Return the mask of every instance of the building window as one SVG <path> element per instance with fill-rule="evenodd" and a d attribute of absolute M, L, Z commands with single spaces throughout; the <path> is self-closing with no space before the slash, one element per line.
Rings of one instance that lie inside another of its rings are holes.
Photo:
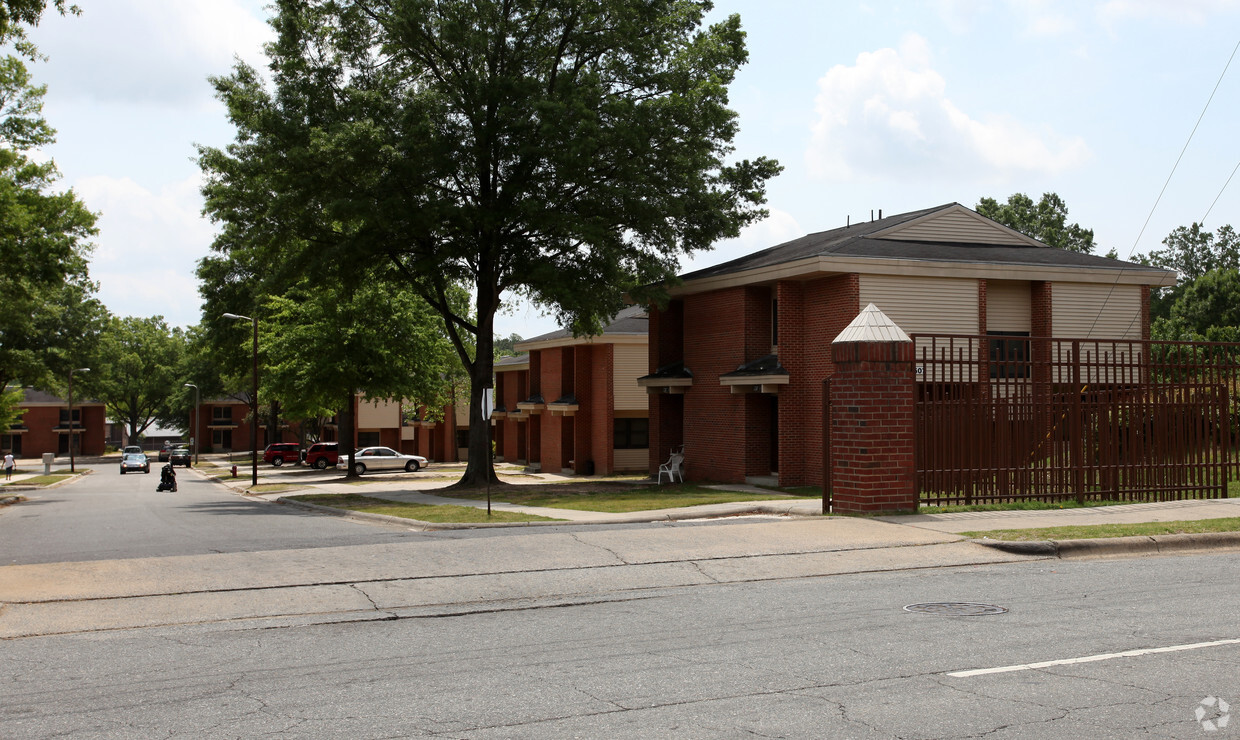
<path fill-rule="evenodd" d="M 59 426 L 68 426 L 69 422 L 69 410 L 67 407 L 59 410 Z M 76 407 L 73 411 L 73 426 L 81 426 L 81 409 Z"/>
<path fill-rule="evenodd" d="M 649 420 L 645 418 L 616 418 L 613 425 L 613 445 L 615 449 L 644 449 L 649 447 L 648 434 Z"/>
<path fill-rule="evenodd" d="M 232 419 L 232 406 L 216 406 L 212 408 L 212 421 L 215 423 L 231 423 Z"/>
<path fill-rule="evenodd" d="M 358 447 L 367 447 L 380 446 L 380 431 L 359 431 L 357 435 L 358 443 Z"/>
<path fill-rule="evenodd" d="M 214 451 L 227 451 L 232 449 L 232 430 L 228 429 L 216 429 L 212 431 L 212 444 Z"/>
<path fill-rule="evenodd" d="M 990 378 L 1026 378 L 1030 376 L 1028 332 L 988 332 L 989 339 Z"/>

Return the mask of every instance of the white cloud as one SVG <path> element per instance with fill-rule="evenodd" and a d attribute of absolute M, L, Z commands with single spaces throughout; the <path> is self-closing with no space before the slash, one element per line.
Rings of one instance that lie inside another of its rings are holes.
<path fill-rule="evenodd" d="M 263 65 L 262 44 L 274 37 L 259 3 L 252 0 L 110 0 L 105 3 L 84 4 L 82 15 L 65 17 L 50 12 L 32 37 L 50 60 L 37 71 L 40 80 L 47 80 L 60 95 L 108 103 L 153 103 L 161 105 L 179 105 L 191 101 L 205 102 L 211 97 L 207 76 L 228 73 L 236 55 L 252 64 Z"/>
<path fill-rule="evenodd" d="M 120 315 L 164 315 L 172 324 L 187 325 L 198 323 L 200 302 L 195 271 L 197 261 L 208 253 L 215 231 L 213 225 L 201 216 L 200 178 L 195 176 L 151 192 L 128 178 L 93 176 L 80 179 L 74 185 L 74 190 L 90 209 L 100 214 L 98 222 L 99 233 L 90 268 L 92 278 L 100 283 L 100 298 L 113 313 Z"/>
<path fill-rule="evenodd" d="M 1240 10 L 1240 0 L 1110 0 L 1099 5 L 1098 11 L 1099 17 L 1104 26 L 1109 26 L 1118 21 L 1130 19 L 1148 19 L 1167 20 L 1198 25 L 1206 22 L 1210 17 Z"/>
<path fill-rule="evenodd" d="M 932 68 L 928 44 L 922 37 L 910 33 L 897 49 L 887 48 L 859 55 L 854 66 L 835 65 L 818 82 L 817 115 L 807 156 L 810 172 L 819 177 L 838 180 L 878 180 L 891 177 L 942 176 L 988 181 L 1025 173 L 1060 173 L 1082 164 L 1090 155 L 1081 137 L 1065 137 L 1043 127 L 1036 129 L 1004 114 L 989 114 L 977 119 L 948 99 L 946 80 Z"/>

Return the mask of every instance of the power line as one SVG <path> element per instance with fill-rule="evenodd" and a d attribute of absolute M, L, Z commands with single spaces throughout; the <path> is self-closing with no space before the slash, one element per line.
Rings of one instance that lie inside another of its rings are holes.
<path fill-rule="evenodd" d="M 1199 222 L 1203 227 L 1205 225 L 1205 221 L 1238 170 L 1240 170 L 1240 162 L 1239 160 L 1236 166 L 1231 173 L 1217 195 Z"/>

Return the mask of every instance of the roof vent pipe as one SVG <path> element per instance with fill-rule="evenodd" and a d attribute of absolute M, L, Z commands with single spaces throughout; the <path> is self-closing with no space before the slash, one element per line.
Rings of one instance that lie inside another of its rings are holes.
<path fill-rule="evenodd" d="M 878 217 L 880 221 L 883 218 L 882 213 L 882 209 L 879 209 L 878 213 Z"/>
<path fill-rule="evenodd" d="M 846 228 L 850 228 L 850 215 L 846 215 Z"/>
<path fill-rule="evenodd" d="M 871 217 L 871 223 L 874 219 L 874 211 L 875 210 L 871 209 L 871 214 L 870 219 Z"/>

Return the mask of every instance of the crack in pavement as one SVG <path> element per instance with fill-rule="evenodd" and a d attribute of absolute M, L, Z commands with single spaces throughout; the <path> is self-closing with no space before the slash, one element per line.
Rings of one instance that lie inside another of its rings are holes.
<path fill-rule="evenodd" d="M 691 561 L 687 561 L 695 567 L 698 572 L 712 582 L 717 584 L 722 582 L 720 580 L 703 570 L 701 563 L 695 560 Z"/>
<path fill-rule="evenodd" d="M 593 547 L 604 551 L 610 554 L 623 565 L 633 565 L 633 563 L 628 562 L 615 551 L 609 548 L 599 544 L 587 542 L 581 539 L 577 533 L 569 532 L 569 536 L 578 543 L 589 547 Z"/>

